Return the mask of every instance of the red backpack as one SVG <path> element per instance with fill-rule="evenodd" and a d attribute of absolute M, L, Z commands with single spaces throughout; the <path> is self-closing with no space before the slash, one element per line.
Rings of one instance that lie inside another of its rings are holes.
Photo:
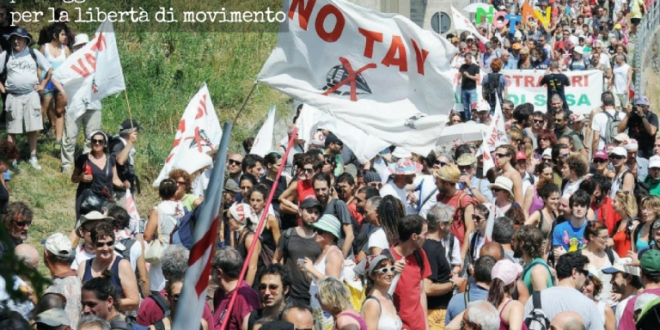
<path fill-rule="evenodd" d="M 453 217 L 452 225 L 450 231 L 459 241 L 462 247 L 463 245 L 463 241 L 465 237 L 465 223 L 464 218 L 465 208 L 471 204 L 476 204 L 473 198 L 473 200 L 465 205 L 462 204 L 462 201 L 467 194 L 463 192 L 461 192 L 458 199 L 458 206 L 455 211 Z"/>

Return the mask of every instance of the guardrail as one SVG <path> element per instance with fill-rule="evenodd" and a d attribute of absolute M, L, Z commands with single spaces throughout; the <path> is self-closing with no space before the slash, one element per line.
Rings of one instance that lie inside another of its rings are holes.
<path fill-rule="evenodd" d="M 660 25 L 660 5 L 658 5 L 659 0 L 655 0 L 651 5 L 638 26 L 636 38 L 634 60 L 633 66 L 640 69 L 635 73 L 634 80 L 634 90 L 638 93 L 643 93 L 642 88 L 645 84 L 646 81 L 644 76 L 645 66 L 647 62 L 645 59 L 650 52 L 652 46 L 656 28 Z M 648 61 L 649 65 L 653 67 L 655 72 L 660 72 L 660 61 Z"/>

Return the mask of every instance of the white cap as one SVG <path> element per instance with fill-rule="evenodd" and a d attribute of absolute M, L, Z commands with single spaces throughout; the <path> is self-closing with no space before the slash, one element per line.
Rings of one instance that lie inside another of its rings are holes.
<path fill-rule="evenodd" d="M 487 101 L 483 100 L 476 102 L 476 109 L 478 112 L 481 111 L 490 111 L 491 109 L 490 105 Z"/>
<path fill-rule="evenodd" d="M 623 146 L 625 150 L 638 150 L 639 147 L 638 144 L 637 140 L 633 139 L 623 140 L 622 146 Z"/>
<path fill-rule="evenodd" d="M 648 98 L 646 96 L 642 95 L 635 95 L 634 102 L 637 105 L 643 105 L 650 106 L 650 102 Z"/>
<path fill-rule="evenodd" d="M 636 276 L 640 276 L 640 271 L 639 267 L 631 266 L 627 265 L 633 262 L 631 258 L 620 258 L 615 261 L 613 266 L 603 269 L 602 268 L 602 272 L 606 274 L 615 274 L 619 272 L 625 273 Z"/>
<path fill-rule="evenodd" d="M 394 157 L 395 157 L 399 159 L 408 158 L 412 158 L 412 153 L 404 148 L 401 147 L 397 147 L 393 150 L 392 155 Z"/>
<path fill-rule="evenodd" d="M 653 155 L 649 160 L 649 168 L 660 168 L 660 156 L 657 155 Z"/>
<path fill-rule="evenodd" d="M 614 147 L 610 153 L 610 155 L 614 154 L 615 155 L 624 156 L 622 157 L 627 157 L 627 151 L 622 147 Z"/>
<path fill-rule="evenodd" d="M 70 239 L 65 235 L 61 233 L 55 233 L 50 236 L 45 240 L 44 247 L 49 253 L 62 258 L 69 258 L 73 256 L 72 245 Z"/>
<path fill-rule="evenodd" d="M 585 117 L 581 114 L 573 114 L 569 116 L 571 117 L 570 118 L 573 123 L 583 121 L 585 120 Z"/>
<path fill-rule="evenodd" d="M 548 148 L 544 149 L 542 156 L 543 157 L 547 156 L 552 157 L 552 150 L 551 148 Z"/>
<path fill-rule="evenodd" d="M 320 131 L 316 131 L 312 136 L 312 138 L 310 142 L 311 145 L 322 146 L 326 145 L 325 144 L 325 135 Z"/>
<path fill-rule="evenodd" d="M 618 133 L 613 139 L 619 142 L 622 142 L 626 140 L 630 139 L 628 135 L 624 133 Z"/>
<path fill-rule="evenodd" d="M 575 46 L 573 49 L 573 51 L 579 54 L 583 54 L 584 52 L 583 47 L 581 46 Z"/>
<path fill-rule="evenodd" d="M 87 34 L 81 33 L 82 34 L 77 34 L 75 37 L 75 42 L 73 46 L 74 47 L 84 44 L 89 43 L 89 38 Z"/>
<path fill-rule="evenodd" d="M 469 34 L 466 38 L 466 40 L 471 39 L 473 39 L 474 41 L 475 37 L 474 36 L 470 34 L 470 36 Z"/>

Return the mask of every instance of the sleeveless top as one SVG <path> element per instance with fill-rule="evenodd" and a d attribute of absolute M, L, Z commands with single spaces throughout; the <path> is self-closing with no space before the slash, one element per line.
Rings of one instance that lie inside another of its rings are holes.
<path fill-rule="evenodd" d="M 265 223 L 260 237 L 260 240 L 263 246 L 266 246 L 274 252 L 276 248 L 275 240 L 273 235 L 272 230 L 266 228 Z M 274 212 L 272 204 L 270 205 L 268 215 L 271 215 L 275 217 L 281 229 L 281 222 Z M 256 231 L 257 224 L 253 224 L 255 225 L 250 227 L 252 231 Z M 264 211 L 263 209 L 259 214 L 257 218 L 260 219 Z M 267 221 L 267 217 L 266 219 L 263 221 Z"/>
<path fill-rule="evenodd" d="M 359 324 L 360 330 L 368 330 L 366 323 L 363 317 L 359 315 L 354 314 L 351 312 L 342 312 L 336 317 L 339 318 L 339 316 L 347 316 L 352 318 L 358 322 Z M 337 330 L 336 321 L 333 327 L 334 330 Z M 380 328 L 380 322 L 379 324 L 379 330 Z"/>
<path fill-rule="evenodd" d="M 599 316 L 604 324 L 606 323 L 606 319 L 605 310 L 606 304 L 604 301 L 600 300 L 597 303 L 597 308 L 599 312 Z"/>
<path fill-rule="evenodd" d="M 164 248 L 168 246 L 170 239 L 170 235 L 175 227 L 178 223 L 180 218 L 184 215 L 184 208 L 183 204 L 179 201 L 165 200 L 167 201 L 161 201 L 156 207 L 157 212 L 159 217 L 159 225 L 162 237 L 160 237 L 161 241 L 165 244 Z"/>
<path fill-rule="evenodd" d="M 113 275 L 110 280 L 113 285 L 116 289 L 118 293 L 121 297 L 124 297 L 123 290 L 121 284 L 121 280 L 119 276 L 119 271 L 118 267 L 120 262 L 123 258 L 119 256 L 115 256 L 115 260 L 111 266 L 110 270 Z M 81 282 L 85 282 L 90 280 L 94 278 L 91 273 L 92 263 L 95 258 L 87 260 L 84 274 Z"/>
<path fill-rule="evenodd" d="M 533 214 L 535 211 L 540 210 L 544 207 L 544 203 L 542 199 L 538 194 L 538 190 L 534 186 L 534 195 L 531 206 L 530 207 L 529 214 Z"/>
<path fill-rule="evenodd" d="M 532 274 L 531 269 L 537 265 L 541 265 L 545 266 L 548 273 L 548 277 L 547 288 L 553 287 L 552 276 L 551 272 L 547 263 L 541 258 L 537 258 L 532 260 L 529 264 L 524 266 L 521 277 L 523 281 L 529 292 L 534 292 L 532 281 Z"/>
<path fill-rule="evenodd" d="M 540 217 L 539 222 L 536 227 L 541 231 L 544 237 L 549 237 L 550 233 L 552 229 L 552 224 L 545 221 L 543 213 L 542 209 L 537 211 L 540 213 Z"/>
<path fill-rule="evenodd" d="M 310 184 L 305 180 L 298 180 L 296 183 L 296 188 L 299 204 L 308 196 L 311 195 L 315 196 L 314 190 L 312 185 Z"/>
<path fill-rule="evenodd" d="M 629 92 L 626 90 L 627 86 L 629 65 L 625 63 L 622 65 L 615 64 L 613 68 L 613 91 L 616 95 Z"/>
<path fill-rule="evenodd" d="M 60 55 L 56 57 L 50 54 L 50 42 L 45 44 L 45 52 L 44 56 L 52 66 L 53 70 L 57 69 L 66 59 L 65 49 L 65 45 L 60 45 L 60 51 L 61 51 Z M 55 85 L 50 80 L 47 84 L 45 89 L 50 90 L 55 89 Z M 46 76 L 47 72 L 42 72 L 42 80 Z"/>
<path fill-rule="evenodd" d="M 499 330 L 507 330 L 509 329 L 509 325 L 505 323 L 505 322 L 502 316 L 502 312 L 504 311 L 506 307 L 513 299 L 507 301 L 502 308 L 502 309 L 499 314 L 500 321 L 500 325 Z M 521 330 L 528 330 L 527 326 L 523 321 Z"/>
<path fill-rule="evenodd" d="M 640 251 L 650 245 L 650 243 L 649 241 L 645 241 L 647 242 L 641 240 L 641 230 L 637 231 L 637 236 L 635 240 L 636 250 L 639 251 Z M 642 226 L 644 225 L 640 223 L 638 226 Z"/>
<path fill-rule="evenodd" d="M 318 280 L 312 279 L 310 286 L 309 293 L 311 298 L 310 305 L 313 309 L 321 309 L 321 306 L 319 302 L 316 298 L 316 294 L 318 291 Z M 340 249 L 336 246 L 332 246 L 330 251 L 321 259 L 319 263 L 314 265 L 315 269 L 322 274 L 326 275 L 326 260 L 329 253 L 333 250 L 337 250 L 342 253 Z M 343 267 L 340 274 L 339 280 L 343 281 L 344 277 L 344 272 Z"/>
<path fill-rule="evenodd" d="M 380 310 L 380 317 L 378 321 L 378 325 L 377 330 L 401 330 L 403 325 L 401 319 L 397 314 L 395 317 L 388 316 L 383 313 L 382 307 L 379 300 L 376 297 L 370 296 L 365 299 L 365 304 L 368 299 L 374 300 L 378 303 Z"/>
<path fill-rule="evenodd" d="M 626 167 L 622 172 L 616 175 L 615 176 L 612 180 L 610 198 L 615 199 L 616 197 L 616 192 L 622 187 L 624 179 L 625 179 L 625 175 L 631 171 Z"/>

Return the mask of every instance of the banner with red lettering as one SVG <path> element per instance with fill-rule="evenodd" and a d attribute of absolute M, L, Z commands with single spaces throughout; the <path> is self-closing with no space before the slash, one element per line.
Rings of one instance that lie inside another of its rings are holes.
<path fill-rule="evenodd" d="M 281 26 L 276 49 L 270 55 L 258 77 L 259 81 L 283 92 L 387 142 L 424 155 L 432 149 L 453 105 L 453 86 L 448 64 L 456 50 L 445 38 L 431 31 L 422 29 L 408 19 L 398 14 L 386 14 L 367 9 L 343 0 L 286 0 L 284 11 L 289 17 Z"/>
<path fill-rule="evenodd" d="M 119 93 L 125 89 L 125 83 L 112 22 L 106 20 L 98 28 L 93 38 L 87 45 L 70 55 L 53 73 L 53 78 L 62 84 L 67 94 L 68 104 L 66 108 L 67 116 L 76 119 L 85 112 L 91 102 L 98 101 L 107 96 Z"/>
<path fill-rule="evenodd" d="M 571 85 L 565 88 L 566 102 L 568 103 L 569 109 L 575 113 L 584 114 L 588 114 L 596 107 L 601 105 L 600 99 L 603 89 L 603 75 L 601 70 L 589 70 L 585 71 L 567 71 L 563 72 L 567 77 Z M 507 99 L 511 100 L 516 106 L 528 102 L 534 105 L 535 110 L 546 111 L 547 107 L 547 86 L 538 86 L 544 75 L 544 71 L 538 70 L 502 70 L 500 73 L 504 75 L 508 83 L 508 94 Z M 456 102 L 455 109 L 458 111 L 464 111 L 460 99 L 460 85 L 461 77 L 457 70 L 453 70 L 454 83 L 455 89 L 454 97 Z M 481 80 L 487 74 L 481 70 L 481 78 L 478 82 L 477 92 L 479 100 L 481 97 Z"/>
<path fill-rule="evenodd" d="M 173 144 L 173 147 L 158 177 L 153 184 L 154 188 L 158 186 L 162 180 L 167 178 L 170 172 L 175 169 L 182 169 L 191 174 L 212 164 L 212 158 L 206 153 L 217 148 L 223 133 L 216 113 L 206 84 L 203 84 L 199 91 L 190 101 L 185 110 L 178 127 Z"/>

